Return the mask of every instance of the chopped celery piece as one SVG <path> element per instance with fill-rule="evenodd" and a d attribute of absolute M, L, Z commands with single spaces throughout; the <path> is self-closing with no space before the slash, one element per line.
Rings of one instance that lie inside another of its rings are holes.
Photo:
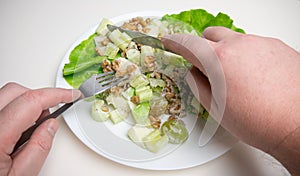
<path fill-rule="evenodd" d="M 161 148 L 165 147 L 168 143 L 168 137 L 164 135 L 161 134 L 160 130 L 156 130 L 158 129 L 155 130 L 143 138 L 144 143 L 146 147 L 146 149 L 154 153 L 157 153 Z"/>
<path fill-rule="evenodd" d="M 148 85 L 149 83 L 149 81 L 145 75 L 141 74 L 136 76 L 130 81 L 130 85 L 135 88 Z"/>
<path fill-rule="evenodd" d="M 168 65 L 173 65 L 177 67 L 186 67 L 187 63 L 188 64 L 186 60 L 181 56 L 167 51 L 163 51 L 164 56 L 163 56 L 162 60 L 163 64 Z"/>
<path fill-rule="evenodd" d="M 188 137 L 188 132 L 183 122 L 177 119 L 170 119 L 165 122 L 164 123 L 161 128 L 162 129 L 162 133 L 169 137 L 169 141 L 170 143 L 179 144 L 185 142 Z"/>
<path fill-rule="evenodd" d="M 106 46 L 104 53 L 104 55 L 108 56 L 109 59 L 115 59 L 117 54 L 118 54 L 119 50 L 119 48 L 115 45 L 113 43 L 109 42 Z"/>
<path fill-rule="evenodd" d="M 102 35 L 105 36 L 109 31 L 107 27 L 108 24 L 113 24 L 111 21 L 105 18 L 103 18 L 96 30 L 96 32 L 98 35 Z"/>
<path fill-rule="evenodd" d="M 137 124 L 145 125 L 146 126 L 150 125 L 150 121 L 148 117 L 149 115 L 150 107 L 150 103 L 148 102 L 143 102 L 145 103 L 141 103 L 133 108 L 132 110 L 132 114 Z"/>
<path fill-rule="evenodd" d="M 149 66 L 152 65 L 153 65 L 154 62 L 151 60 L 155 59 L 154 48 L 153 48 L 149 46 L 144 45 L 142 46 L 141 47 L 141 62 L 140 60 L 141 69 L 144 71 L 154 71 L 152 70 L 150 69 L 154 66 Z"/>
<path fill-rule="evenodd" d="M 140 103 L 146 102 L 151 100 L 153 96 L 153 93 L 149 86 L 146 86 L 146 89 L 140 90 L 141 89 L 136 89 L 136 94 L 139 98 Z"/>
<path fill-rule="evenodd" d="M 174 74 L 174 71 L 176 67 L 173 65 L 167 65 L 167 67 L 166 68 L 162 70 L 162 73 L 170 77 Z"/>
<path fill-rule="evenodd" d="M 162 92 L 163 92 L 163 88 L 161 87 L 154 87 L 152 88 L 153 94 L 153 96 L 161 96 Z"/>
<path fill-rule="evenodd" d="M 97 99 L 93 102 L 91 110 L 91 115 L 94 120 L 98 122 L 103 122 L 109 119 L 109 109 L 107 105 L 105 104 L 104 100 L 101 100 Z"/>
<path fill-rule="evenodd" d="M 106 99 L 107 103 L 107 104 L 111 105 L 110 104 L 116 109 L 120 109 L 119 110 L 124 112 L 123 116 L 127 117 L 128 113 L 130 112 L 130 108 L 129 107 L 126 99 L 121 95 L 110 94 Z"/>
<path fill-rule="evenodd" d="M 106 36 L 98 35 L 100 36 L 96 36 L 95 35 L 94 40 L 96 47 L 100 47 L 105 46 L 106 41 L 109 40 Z"/>
<path fill-rule="evenodd" d="M 128 60 L 138 65 L 140 65 L 141 55 L 140 51 L 139 51 L 136 49 L 130 49 L 126 51 L 126 56 Z"/>
<path fill-rule="evenodd" d="M 149 90 L 150 88 L 150 86 L 140 86 L 136 88 L 135 91 L 136 96 L 137 95 L 146 90 Z"/>
<path fill-rule="evenodd" d="M 208 120 L 208 118 L 212 118 L 207 110 L 205 110 L 202 115 L 202 118 L 206 120 Z"/>
<path fill-rule="evenodd" d="M 111 120 L 114 124 L 116 124 L 122 121 L 127 117 L 124 116 L 124 112 L 118 109 L 116 109 L 109 112 L 110 116 L 109 116 Z"/>
<path fill-rule="evenodd" d="M 110 40 L 122 50 L 125 50 L 131 41 L 133 39 L 125 33 L 120 32 L 117 28 L 115 31 L 114 29 L 114 31 L 110 33 L 109 38 Z"/>
<path fill-rule="evenodd" d="M 153 87 L 163 87 L 161 88 L 165 87 L 166 84 L 164 80 L 161 79 L 149 78 L 150 86 Z"/>
<path fill-rule="evenodd" d="M 156 97 L 152 99 L 150 103 L 151 105 L 150 111 L 150 115 L 155 116 L 153 117 L 158 117 L 166 112 L 167 106 L 168 106 L 168 102 L 164 97 L 160 96 L 161 97 Z"/>
<path fill-rule="evenodd" d="M 143 57 L 150 56 L 154 56 L 154 49 L 150 46 L 145 45 L 141 46 L 141 56 Z"/>
<path fill-rule="evenodd" d="M 139 125 L 135 125 L 129 129 L 128 133 L 128 137 L 135 143 L 139 146 L 143 148 L 145 148 L 144 142 L 143 139 L 145 137 L 153 131 L 154 131 L 154 129 Z"/>
<path fill-rule="evenodd" d="M 133 110 L 137 105 L 130 101 L 127 101 L 129 107 L 132 113 Z"/>
<path fill-rule="evenodd" d="M 105 54 L 106 46 L 96 46 L 97 53 L 101 56 L 107 56 Z"/>
<path fill-rule="evenodd" d="M 116 71 L 117 71 L 116 75 L 123 76 L 127 75 L 129 76 L 129 80 L 133 79 L 136 75 L 140 75 L 141 73 L 141 72 L 138 66 L 135 64 L 131 62 L 125 58 L 121 58 L 123 57 L 117 59 L 118 63 L 119 61 L 119 66 Z"/>
<path fill-rule="evenodd" d="M 197 112 L 200 114 L 203 114 L 205 110 L 204 108 L 199 102 L 196 98 L 197 97 L 193 97 L 191 102 L 190 105 L 193 106 L 194 109 L 198 111 Z"/>
<path fill-rule="evenodd" d="M 150 31 L 146 34 L 148 35 L 155 36 L 153 37 L 163 36 L 169 33 L 169 28 L 168 30 L 166 23 L 165 25 L 165 21 L 162 22 L 160 19 L 153 19 L 149 22 L 151 23 L 146 27 L 150 29 Z"/>
<path fill-rule="evenodd" d="M 135 89 L 131 87 L 129 87 L 126 91 L 122 92 L 122 94 L 125 99 L 130 100 L 130 99 L 133 95 L 134 97 Z"/>

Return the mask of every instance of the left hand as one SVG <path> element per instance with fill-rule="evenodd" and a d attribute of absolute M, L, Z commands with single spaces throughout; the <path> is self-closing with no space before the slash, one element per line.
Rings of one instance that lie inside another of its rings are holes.
<path fill-rule="evenodd" d="M 0 89 L 0 130 L 1 128 L 0 137 L 0 176 L 11 175 L 33 176 L 38 174 L 50 150 L 54 136 L 58 128 L 58 121 L 54 119 L 47 120 L 36 129 L 26 145 L 24 146 L 18 151 L 11 156 L 13 150 L 16 143 L 24 131 L 32 125 L 39 118 L 41 118 L 49 113 L 48 109 L 62 102 L 67 103 L 74 101 L 81 95 L 79 91 L 75 90 L 70 90 L 58 88 L 48 88 L 33 90 L 31 90 L 15 83 L 8 83 Z"/>

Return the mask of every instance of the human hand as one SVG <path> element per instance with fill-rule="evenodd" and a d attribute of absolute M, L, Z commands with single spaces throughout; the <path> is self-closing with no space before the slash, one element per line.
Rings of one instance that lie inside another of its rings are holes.
<path fill-rule="evenodd" d="M 206 109 L 210 109 L 216 107 L 212 114 L 222 115 L 221 125 L 236 137 L 247 143 L 263 150 L 271 154 L 281 161 L 292 172 L 297 171 L 300 164 L 300 156 L 299 152 L 300 142 L 299 138 L 300 130 L 300 54 L 296 51 L 277 39 L 241 34 L 222 27 L 209 27 L 203 33 L 203 38 L 187 35 L 172 35 L 163 37 L 162 41 L 166 49 L 170 50 L 183 56 L 195 66 L 191 71 L 191 76 L 186 80 L 191 87 L 193 92 Z"/>
<path fill-rule="evenodd" d="M 54 136 L 58 127 L 58 123 L 56 119 L 51 119 L 44 122 L 36 129 L 26 145 L 14 154 L 11 156 L 14 146 L 24 130 L 30 127 L 37 119 L 47 115 L 49 113 L 48 109 L 62 102 L 66 103 L 71 102 L 79 98 L 81 94 L 79 91 L 56 88 L 48 88 L 33 90 L 31 90 L 15 83 L 8 83 L 0 89 L 0 127 L 1 131 L 0 136 L 0 175 L 15 175 L 30 176 L 37 175 L 41 168 L 50 150 Z"/>

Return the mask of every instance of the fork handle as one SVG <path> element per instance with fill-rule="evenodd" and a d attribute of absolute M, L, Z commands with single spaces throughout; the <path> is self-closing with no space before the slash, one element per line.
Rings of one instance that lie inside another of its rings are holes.
<path fill-rule="evenodd" d="M 14 148 L 12 153 L 10 154 L 12 155 L 22 146 L 29 140 L 32 134 L 35 130 L 41 124 L 45 121 L 52 118 L 56 118 L 64 112 L 74 104 L 74 102 L 70 102 L 72 103 L 67 103 L 62 106 L 58 109 L 52 113 L 44 117 L 37 120 L 33 126 L 32 126 L 22 133 L 22 135 L 17 142 Z"/>

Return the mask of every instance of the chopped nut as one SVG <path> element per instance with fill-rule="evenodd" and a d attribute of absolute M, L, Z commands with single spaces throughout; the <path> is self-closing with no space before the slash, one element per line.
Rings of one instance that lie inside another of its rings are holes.
<path fill-rule="evenodd" d="M 137 26 L 135 24 L 129 23 L 124 23 L 122 26 L 122 28 L 125 28 L 131 30 L 137 30 Z"/>
<path fill-rule="evenodd" d="M 179 104 L 175 105 L 174 105 L 169 108 L 169 113 L 173 115 L 180 114 L 181 110 L 181 105 Z"/>
<path fill-rule="evenodd" d="M 161 122 L 156 122 L 151 124 L 153 128 L 158 129 L 160 128 Z"/>
<path fill-rule="evenodd" d="M 121 87 L 115 86 L 111 88 L 110 87 L 110 92 L 114 94 L 119 95 L 123 92 L 123 89 Z"/>
<path fill-rule="evenodd" d="M 145 63 L 148 64 L 152 63 L 157 59 L 153 56 L 146 56 L 145 59 Z"/>
<path fill-rule="evenodd" d="M 99 49 L 101 48 L 96 47 L 95 50 L 97 53 L 97 54 L 101 56 L 105 54 Z"/>
<path fill-rule="evenodd" d="M 140 20 L 140 25 L 143 27 L 147 26 L 147 22 L 143 20 L 141 22 Z"/>
<path fill-rule="evenodd" d="M 157 117 L 155 117 L 151 115 L 150 114 L 149 119 L 151 123 L 151 126 L 156 129 L 159 129 L 161 124 L 161 120 Z"/>
<path fill-rule="evenodd" d="M 108 67 L 107 68 L 103 68 L 103 71 L 104 73 L 113 71 L 112 68 Z"/>
<path fill-rule="evenodd" d="M 139 96 L 132 96 L 131 98 L 131 102 L 133 102 L 135 104 L 139 104 L 140 100 Z"/>
<path fill-rule="evenodd" d="M 108 60 L 104 60 L 101 65 L 103 69 L 103 72 L 108 72 L 113 71 L 111 67 L 111 65 L 109 61 Z"/>
<path fill-rule="evenodd" d="M 147 24 L 150 23 L 151 19 L 149 18 L 148 18 L 145 20 Z"/>
<path fill-rule="evenodd" d="M 122 26 L 121 27 L 126 29 L 133 30 L 146 33 L 149 32 L 150 29 L 145 27 L 147 27 L 147 26 L 150 22 L 151 21 L 150 18 L 147 18 L 145 21 L 143 17 L 136 17 L 131 19 L 127 22 L 124 22 Z"/>
<path fill-rule="evenodd" d="M 167 92 L 165 95 L 165 98 L 168 100 L 172 100 L 170 99 L 175 98 L 175 93 L 171 92 Z"/>
<path fill-rule="evenodd" d="M 142 32 L 147 33 L 152 29 L 148 28 L 144 28 L 143 27 Z"/>
<path fill-rule="evenodd" d="M 174 120 L 178 119 L 174 116 L 173 115 L 169 116 L 168 120 Z"/>
<path fill-rule="evenodd" d="M 107 38 L 102 41 L 101 42 L 102 45 L 105 46 L 111 41 Z"/>
<path fill-rule="evenodd" d="M 116 73 L 116 77 L 121 77 L 127 74 L 127 71 L 122 71 L 118 70 Z"/>
<path fill-rule="evenodd" d="M 112 63 L 112 69 L 116 71 L 118 70 L 120 63 L 120 61 L 118 60 L 114 60 Z"/>
<path fill-rule="evenodd" d="M 104 105 L 102 107 L 101 105 L 101 110 L 104 112 L 109 112 L 109 110 L 108 106 Z"/>
<path fill-rule="evenodd" d="M 137 69 L 134 65 L 131 65 L 127 66 L 127 73 L 129 73 L 129 74 L 133 72 Z"/>

